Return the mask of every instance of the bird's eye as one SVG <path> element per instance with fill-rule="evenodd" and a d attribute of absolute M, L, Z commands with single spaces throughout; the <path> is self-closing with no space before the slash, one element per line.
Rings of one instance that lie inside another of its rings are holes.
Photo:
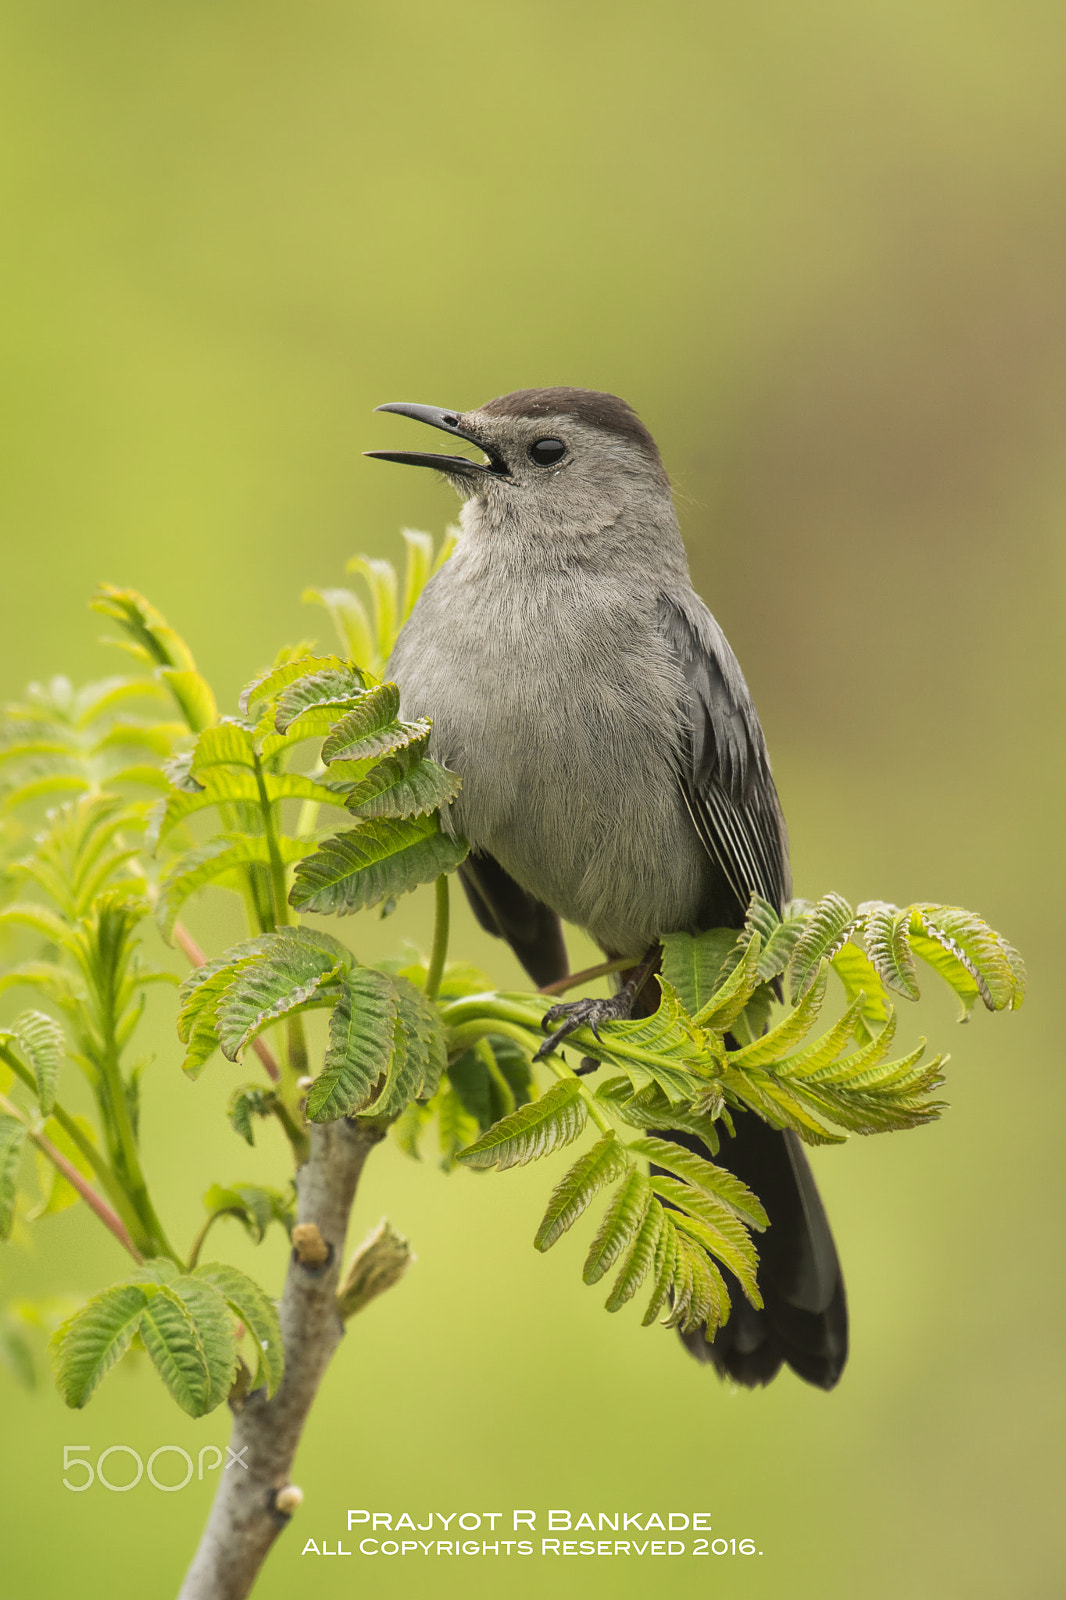
<path fill-rule="evenodd" d="M 556 438 L 544 438 L 534 442 L 529 448 L 528 454 L 531 460 L 539 466 L 545 467 L 556 463 L 566 454 L 566 447 L 564 442 Z"/>

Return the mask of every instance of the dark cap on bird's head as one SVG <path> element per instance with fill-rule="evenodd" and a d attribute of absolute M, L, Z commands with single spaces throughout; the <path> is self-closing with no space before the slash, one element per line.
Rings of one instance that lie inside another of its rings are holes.
<path fill-rule="evenodd" d="M 380 459 L 435 468 L 472 493 L 492 479 L 513 481 L 528 474 L 528 468 L 564 470 L 595 441 L 609 449 L 617 464 L 633 463 L 668 486 L 659 453 L 652 436 L 627 402 L 610 394 L 568 386 L 514 391 L 465 413 L 416 404 L 390 403 L 375 408 L 420 420 L 484 451 L 486 462 L 474 462 L 465 457 L 416 452 L 370 451 L 365 454 Z"/>

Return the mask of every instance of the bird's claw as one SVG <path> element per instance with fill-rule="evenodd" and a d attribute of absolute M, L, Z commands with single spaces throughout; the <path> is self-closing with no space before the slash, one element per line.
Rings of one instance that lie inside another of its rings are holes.
<path fill-rule="evenodd" d="M 598 1041 L 602 1042 L 599 1027 L 602 1022 L 622 1020 L 628 1013 L 628 1008 L 617 996 L 609 999 L 587 998 L 573 1002 L 566 1002 L 553 1006 L 545 1013 L 542 1024 L 545 1028 L 560 1023 L 539 1048 L 534 1059 L 539 1060 L 556 1050 L 570 1034 L 581 1027 L 588 1027 Z"/>

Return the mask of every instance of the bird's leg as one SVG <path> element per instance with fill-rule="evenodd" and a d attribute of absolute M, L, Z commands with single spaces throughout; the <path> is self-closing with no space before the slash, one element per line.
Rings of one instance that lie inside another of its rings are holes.
<path fill-rule="evenodd" d="M 659 964 L 661 948 L 657 942 L 651 946 L 614 996 L 607 998 L 589 998 L 557 1004 L 544 1013 L 543 1025 L 546 1029 L 558 1024 L 538 1050 L 535 1059 L 540 1059 L 557 1049 L 567 1037 L 579 1027 L 586 1026 L 599 1038 L 599 1027 L 603 1022 L 629 1020 L 642 989 Z M 583 1060 L 581 1071 L 593 1070 L 598 1063 Z"/>

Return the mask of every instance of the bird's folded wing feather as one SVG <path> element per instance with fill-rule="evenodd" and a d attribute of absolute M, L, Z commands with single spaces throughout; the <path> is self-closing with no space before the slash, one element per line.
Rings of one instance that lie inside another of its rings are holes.
<path fill-rule="evenodd" d="M 662 631 L 682 673 L 685 690 L 685 734 L 678 778 L 696 831 L 710 857 L 717 863 L 736 897 L 742 917 L 753 891 L 779 909 L 791 893 L 786 830 L 770 769 L 765 742 L 753 701 L 733 652 L 712 615 L 695 595 L 663 595 L 659 599 L 659 618 Z"/>

